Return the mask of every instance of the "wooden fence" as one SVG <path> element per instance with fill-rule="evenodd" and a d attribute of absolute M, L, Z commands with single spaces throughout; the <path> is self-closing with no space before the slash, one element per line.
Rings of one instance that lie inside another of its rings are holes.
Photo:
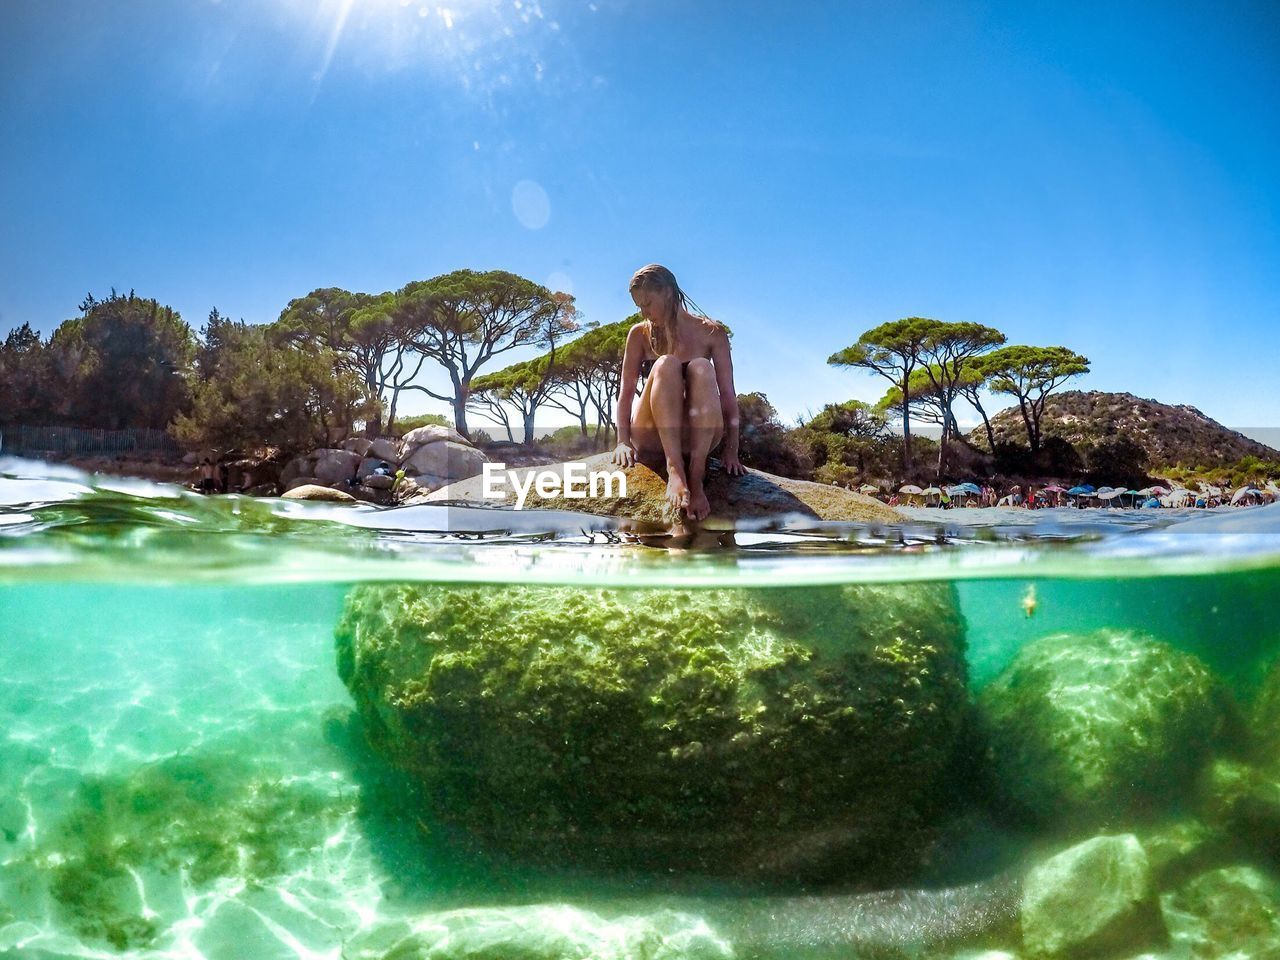
<path fill-rule="evenodd" d="M 155 454 L 180 455 L 182 450 L 166 431 L 154 429 L 109 430 L 66 427 L 12 426 L 0 428 L 0 454 L 31 457 L 136 454 Z"/>

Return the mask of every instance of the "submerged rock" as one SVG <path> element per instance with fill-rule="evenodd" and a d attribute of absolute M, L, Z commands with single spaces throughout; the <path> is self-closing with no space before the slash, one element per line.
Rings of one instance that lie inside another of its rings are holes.
<path fill-rule="evenodd" d="M 1231 851 L 1230 838 L 1225 831 L 1192 818 L 1181 818 L 1164 824 L 1140 835 L 1140 841 L 1147 854 L 1154 882 L 1160 890 L 1168 889 L 1222 861 Z"/>
<path fill-rule="evenodd" d="M 1167 939 L 1146 854 L 1134 835 L 1097 837 L 1068 849 L 1032 869 L 1025 880 L 1021 920 L 1024 947 L 1030 957 L 1063 958 L 1128 956 L 1144 948 L 1160 945 Z"/>
<path fill-rule="evenodd" d="M 1203 817 L 1211 824 L 1233 835 L 1245 848 L 1271 852 L 1273 861 L 1280 856 L 1280 784 L 1274 771 L 1228 759 L 1218 759 L 1205 769 L 1200 781 L 1200 800 Z"/>
<path fill-rule="evenodd" d="M 1187 955 L 1198 960 L 1217 960 L 1221 958 L 1248 958 L 1252 960 L 1275 960 L 1280 957 L 1280 887 L 1275 880 L 1250 867 L 1236 866 L 1207 872 L 1191 880 L 1174 893 L 1161 897 L 1161 905 L 1167 926 L 1174 939 Z"/>
<path fill-rule="evenodd" d="M 490 848 L 556 863 L 639 864 L 687 871 L 795 877 L 838 874 L 870 878 L 896 875 L 913 864 L 949 791 L 949 765 L 967 726 L 962 624 L 951 585 L 925 584 L 745 590 L 610 589 L 553 587 L 362 586 L 350 593 L 337 634 L 338 669 L 358 705 L 374 748 L 423 783 L 430 808 L 423 813 L 458 825 Z"/>
<path fill-rule="evenodd" d="M 663 909 L 647 916 L 625 916 L 609 919 L 568 905 L 558 904 L 500 908 L 459 909 L 377 926 L 356 936 L 345 948 L 342 956 L 355 960 L 507 960 L 729 960 L 735 956 L 730 946 L 699 917 Z"/>
<path fill-rule="evenodd" d="M 1239 721 L 1229 693 L 1198 659 L 1143 635 L 1102 630 L 1086 635 L 1060 634 L 1030 643 L 980 696 L 1000 792 L 1013 811 L 1028 820 L 1079 829 L 1148 819 L 1175 808 L 1194 786 L 1195 776 L 1213 749 L 1233 739 Z"/>
<path fill-rule="evenodd" d="M 156 916 L 142 897 L 142 877 L 169 876 L 180 897 L 227 877 L 243 883 L 260 883 L 293 867 L 293 858 L 322 844 L 340 819 L 352 813 L 355 799 L 341 797 L 306 782 L 284 782 L 277 771 L 251 766 L 236 754 L 210 752 L 178 755 L 140 767 L 128 775 L 87 777 L 75 791 L 63 820 L 44 832 L 31 860 L 48 878 L 50 893 L 59 910 L 77 933 L 123 950 L 148 946 L 159 932 Z"/>
<path fill-rule="evenodd" d="M 1280 758 L 1280 660 L 1276 659 L 1268 669 L 1254 704 L 1251 726 L 1259 746 L 1264 755 L 1273 758 Z M 1276 764 L 1280 768 L 1280 759 L 1276 759 Z"/>

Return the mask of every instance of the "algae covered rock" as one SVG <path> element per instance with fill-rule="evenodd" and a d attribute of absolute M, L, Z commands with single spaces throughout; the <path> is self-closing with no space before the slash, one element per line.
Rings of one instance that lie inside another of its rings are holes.
<path fill-rule="evenodd" d="M 211 887 L 224 877 L 253 885 L 293 869 L 295 856 L 323 844 L 339 822 L 354 811 L 354 800 L 307 782 L 285 780 L 278 771 L 246 763 L 239 754 L 210 751 L 176 755 L 120 774 L 85 777 L 72 795 L 63 818 L 43 831 L 31 861 L 48 878 L 49 892 L 60 913 L 80 935 L 106 942 L 118 950 L 150 946 L 160 928 L 142 893 L 142 876 L 151 879 L 149 899 L 162 898 L 160 877 L 180 896 Z"/>
<path fill-rule="evenodd" d="M 967 727 L 962 622 L 949 584 L 744 590 L 615 589 L 526 586 L 374 585 L 352 591 L 337 632 L 338 670 L 358 705 L 374 748 L 423 783 L 429 817 L 457 825 L 492 849 L 561 863 L 638 864 L 690 871 L 785 876 L 827 874 L 885 876 L 912 863 L 949 788 L 949 764 Z"/>
<path fill-rule="evenodd" d="M 1000 792 L 1013 810 L 1030 821 L 1062 823 L 1070 828 L 1146 819 L 1176 807 L 1194 785 L 1195 776 L 1212 750 L 1232 740 L 1238 725 L 1238 714 L 1227 691 L 1198 659 L 1140 634 L 1101 630 L 1091 634 L 1056 634 L 1028 645 L 980 697 Z"/>

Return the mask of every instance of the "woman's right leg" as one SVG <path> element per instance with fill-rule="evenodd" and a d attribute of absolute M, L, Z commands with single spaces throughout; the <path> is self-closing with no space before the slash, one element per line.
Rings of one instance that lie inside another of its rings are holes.
<path fill-rule="evenodd" d="M 683 432 L 685 385 L 681 362 L 673 356 L 665 355 L 656 360 L 641 396 L 633 422 L 633 440 L 639 453 L 652 455 L 660 453 L 665 462 L 668 476 L 667 499 L 674 510 L 685 511 L 689 504 L 689 490 L 683 455 Z"/>

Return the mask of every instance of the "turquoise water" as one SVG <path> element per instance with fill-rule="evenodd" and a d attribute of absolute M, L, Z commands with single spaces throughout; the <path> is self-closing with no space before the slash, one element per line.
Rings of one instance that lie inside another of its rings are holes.
<path fill-rule="evenodd" d="M 407 956 L 831 956 L 952 955 L 969 948 L 1005 948 L 1018 908 L 1005 880 L 1044 847 L 1044 836 L 985 820 L 890 897 L 852 876 L 791 883 L 539 861 L 478 852 L 426 815 L 413 785 L 368 747 L 335 663 L 335 629 L 357 584 L 549 585 L 622 591 L 712 587 L 794 593 L 843 584 L 954 583 L 965 625 L 968 686 L 977 695 L 1031 642 L 1051 634 L 1138 630 L 1200 659 L 1244 706 L 1252 702 L 1280 648 L 1280 514 L 1268 507 L 1197 518 L 1085 512 L 919 514 L 903 529 L 865 530 L 798 523 L 738 532 L 735 546 L 696 550 L 630 543 L 607 522 L 460 511 L 372 511 L 191 496 L 171 487 L 90 478 L 9 460 L 0 471 L 0 957 L 358 957 Z"/>

